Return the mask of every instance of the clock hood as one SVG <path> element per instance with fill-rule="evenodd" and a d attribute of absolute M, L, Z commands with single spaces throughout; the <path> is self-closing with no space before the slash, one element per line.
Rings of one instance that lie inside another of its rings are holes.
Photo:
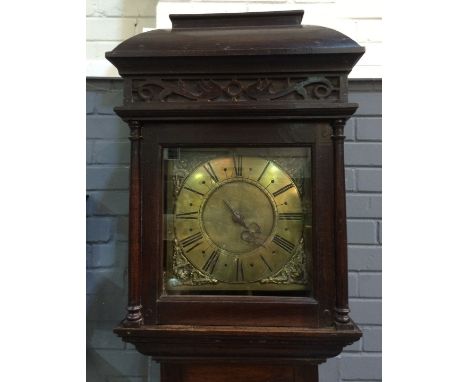
<path fill-rule="evenodd" d="M 366 50 L 349 37 L 335 30 L 320 26 L 301 26 L 303 11 L 279 11 L 223 14 L 171 15 L 172 30 L 155 30 L 139 34 L 123 42 L 112 51 L 106 53 L 106 57 L 118 68 L 121 75 L 132 72 L 138 67 L 139 72 L 175 71 L 180 72 L 178 59 L 193 61 L 193 70 L 197 72 L 205 70 L 209 71 L 226 69 L 230 66 L 242 67 L 243 62 L 248 63 L 257 56 L 265 70 L 277 70 L 277 63 L 284 69 L 290 63 L 297 67 L 297 59 L 301 59 L 304 70 L 324 70 L 328 69 L 349 72 Z M 222 62 L 218 58 L 225 58 Z M 203 61 L 201 65 L 196 61 Z"/>

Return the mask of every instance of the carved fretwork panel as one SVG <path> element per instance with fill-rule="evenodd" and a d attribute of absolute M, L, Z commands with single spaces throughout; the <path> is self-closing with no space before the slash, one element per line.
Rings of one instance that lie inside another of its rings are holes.
<path fill-rule="evenodd" d="M 238 78 L 161 78 L 154 77 L 145 79 L 133 79 L 132 84 L 131 103 L 159 103 L 182 102 L 252 102 L 269 101 L 273 102 L 284 101 L 329 102 L 343 102 L 340 98 L 340 77 L 332 75 L 305 75 L 307 76 L 274 77 L 262 78 L 258 77 Z"/>

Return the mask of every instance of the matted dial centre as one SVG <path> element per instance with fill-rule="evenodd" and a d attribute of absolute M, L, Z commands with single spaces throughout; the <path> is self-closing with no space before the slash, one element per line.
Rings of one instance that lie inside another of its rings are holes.
<path fill-rule="evenodd" d="M 249 252 L 261 246 L 271 234 L 274 226 L 275 214 L 272 204 L 266 193 L 254 184 L 244 180 L 237 180 L 224 183 L 212 191 L 204 205 L 202 213 L 203 228 L 214 244 L 228 252 L 237 254 Z"/>

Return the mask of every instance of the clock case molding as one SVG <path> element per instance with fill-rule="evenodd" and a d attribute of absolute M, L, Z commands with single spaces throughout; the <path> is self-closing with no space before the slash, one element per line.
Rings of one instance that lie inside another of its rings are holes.
<path fill-rule="evenodd" d="M 343 34 L 329 28 L 301 25 L 303 11 L 235 14 L 171 15 L 173 30 L 156 30 L 140 34 L 123 42 L 105 56 L 117 67 L 124 81 L 124 104 L 114 110 L 130 127 L 131 153 L 130 176 L 128 304 L 126 317 L 114 331 L 125 341 L 134 344 L 139 351 L 161 362 L 163 379 L 176 381 L 180 371 L 167 367 L 172 362 L 197 363 L 206 361 L 314 365 L 340 353 L 343 347 L 360 339 L 361 333 L 349 316 L 344 163 L 344 124 L 357 108 L 357 104 L 348 102 L 348 75 L 365 49 Z M 312 240 L 312 265 L 313 297 L 261 296 L 176 296 L 163 294 L 163 149 L 167 147 L 223 147 L 264 147 L 293 146 L 310 147 L 312 155 L 313 205 L 316 224 Z M 316 366 L 310 373 L 317 375 Z"/>

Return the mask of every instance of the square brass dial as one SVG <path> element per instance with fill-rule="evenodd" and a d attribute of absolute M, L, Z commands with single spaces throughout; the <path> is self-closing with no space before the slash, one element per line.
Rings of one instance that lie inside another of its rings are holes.
<path fill-rule="evenodd" d="M 311 232 L 311 191 L 310 150 L 306 148 L 168 148 L 164 152 L 166 180 L 165 221 L 166 254 L 165 269 L 165 289 L 167 293 L 221 293 L 252 292 L 258 294 L 266 293 L 304 291 L 310 290 L 310 250 L 304 236 Z"/>

